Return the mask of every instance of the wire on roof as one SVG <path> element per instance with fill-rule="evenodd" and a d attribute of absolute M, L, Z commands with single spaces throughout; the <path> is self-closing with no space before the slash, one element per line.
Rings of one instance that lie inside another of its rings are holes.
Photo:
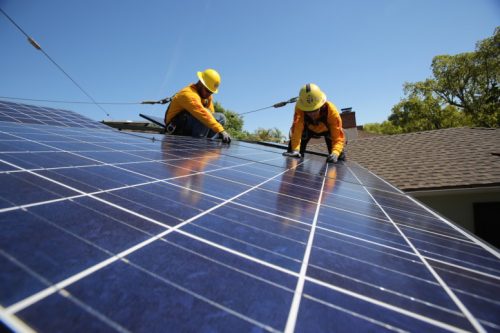
<path fill-rule="evenodd" d="M 95 101 L 93 97 L 80 86 L 67 72 L 48 55 L 35 40 L 30 37 L 5 11 L 0 8 L 0 10 L 5 17 L 24 35 L 26 36 L 30 44 L 38 50 L 42 52 L 52 63 L 72 81 L 95 105 L 105 113 L 108 118 L 111 115 L 100 105 Z"/>

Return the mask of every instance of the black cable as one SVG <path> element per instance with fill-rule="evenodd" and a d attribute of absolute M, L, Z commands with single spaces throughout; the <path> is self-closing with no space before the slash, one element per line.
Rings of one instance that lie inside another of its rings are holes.
<path fill-rule="evenodd" d="M 71 80 L 95 105 L 99 108 L 105 113 L 108 118 L 111 115 L 95 101 L 93 97 L 82 88 L 68 73 L 48 55 L 35 40 L 34 40 L 4 11 L 0 7 L 0 10 L 3 14 L 20 32 L 26 36 L 31 45 L 44 54 L 51 62 Z"/>

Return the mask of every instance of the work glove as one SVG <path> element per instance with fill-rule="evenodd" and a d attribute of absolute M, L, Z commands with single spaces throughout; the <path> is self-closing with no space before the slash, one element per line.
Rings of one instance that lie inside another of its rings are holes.
<path fill-rule="evenodd" d="M 281 155 L 285 156 L 299 158 L 301 157 L 301 155 L 298 151 L 295 151 L 291 152 L 285 152 Z"/>
<path fill-rule="evenodd" d="M 221 138 L 223 143 L 228 143 L 228 145 L 231 141 L 231 138 L 229 134 L 228 134 L 225 130 L 219 133 L 219 138 Z"/>
<path fill-rule="evenodd" d="M 334 153 L 333 153 L 329 155 L 328 155 L 327 159 L 327 163 L 337 163 L 338 161 L 338 155 Z"/>

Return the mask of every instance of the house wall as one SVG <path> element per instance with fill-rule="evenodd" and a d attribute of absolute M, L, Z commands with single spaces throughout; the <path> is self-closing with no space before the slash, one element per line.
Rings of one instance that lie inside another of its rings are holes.
<path fill-rule="evenodd" d="M 439 191 L 413 192 L 407 193 L 416 199 L 448 219 L 468 230 L 474 233 L 474 218 L 473 203 L 486 202 L 500 202 L 500 188 L 494 188 L 492 189 L 471 189 L 461 190 Z M 491 217 L 497 220 L 498 217 Z"/>

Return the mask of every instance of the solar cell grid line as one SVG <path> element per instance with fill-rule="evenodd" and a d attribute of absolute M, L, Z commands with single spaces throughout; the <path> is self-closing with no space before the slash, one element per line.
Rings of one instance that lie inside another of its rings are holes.
<path fill-rule="evenodd" d="M 8 112 L 2 112 L 1 115 L 2 116 L 1 120 L 3 121 L 7 121 L 21 123 L 30 123 L 41 124 L 41 122 L 33 119 L 33 118 L 16 115 L 12 113 Z"/>
<path fill-rule="evenodd" d="M 100 159 L 96 159 L 94 164 L 74 164 L 66 166 L 49 166 L 47 163 L 54 163 L 60 165 L 59 160 L 54 159 L 55 163 L 50 158 L 32 160 L 29 161 L 18 156 L 27 154 L 31 155 L 40 154 L 45 157 L 49 154 L 68 154 L 63 156 L 66 158 L 70 155 L 65 152 L 57 151 L 43 151 L 41 152 L 22 153 L 14 152 L 8 152 L 0 153 L 4 155 L 3 157 L 8 156 L 17 161 L 17 165 L 21 166 L 24 169 L 32 171 L 39 171 L 46 170 L 51 171 L 75 168 L 87 168 L 106 165 L 111 165 L 122 166 L 132 164 L 144 163 L 147 159 L 142 159 L 138 161 L 118 162 L 107 162 Z M 175 162 L 185 160 L 196 161 L 196 158 L 174 158 L 176 159 L 162 160 L 164 159 L 156 160 L 148 160 L 149 162 L 158 163 L 163 163 L 176 166 Z M 10 169 L 0 171 L 0 173 L 9 173 L 13 174 L 23 172 L 25 170 L 16 170 Z M 230 167 L 222 167 L 218 170 L 210 171 L 212 173 L 221 172 L 219 171 L 225 170 Z M 37 166 L 34 168 L 30 168 L 26 166 L 22 166 L 24 162 L 27 166 L 32 165 Z M 242 164 L 242 166 L 251 164 L 255 162 L 249 162 Z M 79 151 L 79 155 L 83 155 L 84 157 L 88 157 L 83 154 Z M 108 154 L 111 152 L 105 152 Z M 8 159 L 7 161 L 12 161 Z M 87 162 L 91 163 L 91 161 Z"/>
<path fill-rule="evenodd" d="M 27 109 L 24 105 L 20 104 L 14 104 L 3 101 L 0 100 L 0 111 L 4 114 L 8 114 L 12 117 L 15 118 L 20 117 L 30 119 L 34 119 L 33 114 L 37 114 L 38 112 L 32 109 L 30 113 L 26 113 L 25 110 Z M 37 121 L 36 121 L 36 123 L 42 123 Z"/>
<path fill-rule="evenodd" d="M 303 291 L 308 265 L 315 234 L 317 221 L 321 203 L 322 196 L 326 178 L 328 167 L 325 167 L 325 173 L 323 177 L 323 182 L 321 186 L 317 204 L 316 210 L 310 230 L 306 248 L 304 254 L 298 280 L 287 321 L 285 328 L 285 333 L 290 333 L 294 332 Z"/>
<path fill-rule="evenodd" d="M 328 287 L 341 292 L 348 295 L 364 300 L 368 302 L 396 312 L 432 325 L 436 327 L 440 327 L 448 329 L 453 331 L 462 332 L 459 328 L 448 325 L 445 323 L 433 320 L 433 319 L 425 317 L 404 309 L 399 308 L 372 298 L 363 296 L 363 295 L 351 292 L 343 288 L 339 288 L 335 286 L 326 284 Z M 307 277 L 307 280 L 315 283 L 320 285 L 324 285 L 324 283 L 318 280 Z M 200 238 L 200 241 L 207 242 L 206 240 Z M 219 246 L 216 242 L 213 246 L 217 247 Z M 296 274 L 293 272 L 288 272 L 291 274 Z"/>
<path fill-rule="evenodd" d="M 463 243 L 476 244 L 470 240 L 465 238 L 459 237 L 458 238 L 456 234 L 445 232 L 449 230 L 445 230 L 444 232 L 438 232 L 439 230 L 432 231 L 413 226 L 409 224 L 396 221 L 401 227 L 417 233 L 425 234 L 430 238 L 444 238 L 451 241 L 455 240 Z M 369 218 L 373 218 L 380 221 L 377 226 L 377 229 L 382 226 L 383 222 L 387 220 L 382 217 L 378 217 L 368 214 L 363 214 L 357 213 L 357 214 L 365 216 Z M 340 211 L 347 211 L 345 212 L 353 211 L 353 209 L 343 209 L 338 205 L 330 205 L 328 203 L 324 205 L 328 207 L 334 208 Z M 353 225 L 359 224 L 364 222 L 361 220 L 355 220 Z M 349 225 L 340 221 L 341 224 Z M 364 203 L 364 201 L 360 201 L 359 204 Z M 381 206 L 383 207 L 387 209 L 387 206 Z"/>
<path fill-rule="evenodd" d="M 47 123 L 42 120 L 40 116 L 41 114 L 37 111 L 34 109 L 29 110 L 26 106 L 22 105 L 18 105 L 15 109 L 11 107 L 13 112 L 11 113 L 13 117 L 16 117 L 24 123 L 24 122 L 28 123 L 41 124 L 47 125 Z M 62 122 L 57 125 L 64 126 Z M 49 120 L 48 118 L 45 119 Z"/>
<path fill-rule="evenodd" d="M 151 182 L 147 182 L 150 183 L 162 181 L 157 179 L 149 177 L 150 178 L 154 180 Z M 229 167 L 219 168 L 219 170 L 223 170 L 228 168 L 232 168 L 230 165 Z M 96 193 L 103 193 L 106 191 L 96 191 L 98 192 L 93 192 Z M 115 167 L 118 165 L 116 164 L 108 164 Z M 130 172 L 134 173 L 139 174 L 139 175 L 144 176 L 144 175 L 137 173 L 133 171 Z M 132 164 L 130 163 L 123 163 L 123 165 Z M 181 178 L 184 176 L 179 176 L 181 177 L 173 177 L 176 178 Z M 249 163 L 244 163 L 243 165 L 247 164 L 251 164 Z M 44 168 L 43 170 L 49 170 L 45 168 Z M 124 169 L 125 170 L 129 171 L 130 170 Z M 87 166 L 85 167 L 89 167 L 91 166 Z M 217 171 L 217 170 L 218 169 L 214 170 Z M 188 170 L 190 169 L 185 169 Z M 25 169 L 24 171 L 26 171 Z M 144 184 L 146 184 L 145 182 Z"/>
<path fill-rule="evenodd" d="M 450 222 L 420 204 L 416 206 L 420 211 L 419 216 L 421 216 L 421 220 L 425 221 L 426 225 L 419 225 L 421 221 L 412 219 L 408 221 L 402 220 L 397 215 L 392 213 L 388 206 L 382 205 L 398 224 L 404 228 L 417 230 L 430 235 L 434 231 L 439 231 L 440 234 L 451 236 L 458 241 L 473 243 L 478 246 L 489 252 L 494 258 L 498 259 L 499 255 L 497 251 L 495 251 L 484 243 Z M 407 198 L 407 202 L 413 204 L 417 202 L 414 199 L 408 196 Z M 379 196 L 376 191 L 370 190 L 377 200 Z"/>
<path fill-rule="evenodd" d="M 112 146 L 111 148 L 113 148 Z"/>
<path fill-rule="evenodd" d="M 356 163 L 352 163 L 349 170 L 366 188 L 374 188 L 383 190 L 388 192 L 397 193 L 404 195 L 406 194 L 404 192 L 387 181 L 379 177 L 371 171 Z M 378 184 L 375 186 L 372 184 Z"/>
<path fill-rule="evenodd" d="M 89 195 L 96 195 L 104 193 L 108 193 L 125 189 L 130 188 L 167 181 L 169 178 L 165 179 L 154 179 L 150 181 L 142 183 L 123 186 L 122 187 L 105 190 L 101 190 L 89 193 L 75 195 L 63 198 L 56 199 L 33 203 L 23 205 L 0 209 L 0 213 L 18 209 L 23 209 L 44 204 L 56 202 L 64 200 L 70 200 L 75 199 Z M 224 170 L 240 166 L 240 165 L 234 165 L 236 166 L 220 167 L 222 168 L 206 171 L 196 172 L 198 173 L 205 173 L 207 174 L 214 171 Z M 12 171 L 9 173 L 31 171 L 48 170 L 46 167 L 41 169 L 33 169 L 29 170 L 27 169 L 23 170 L 23 169 Z M 184 175 L 178 176 L 172 178 L 179 178 L 188 177 L 191 175 Z M 248 162 L 241 165 L 245 165 L 251 164 Z M 60 167 L 55 169 L 61 169 Z M 125 164 L 130 164 L 128 163 L 122 163 Z"/>
<path fill-rule="evenodd" d="M 477 241 L 477 239 L 473 237 L 467 232 L 461 228 L 454 224 L 449 222 L 448 220 L 438 215 L 427 207 L 421 204 L 421 203 L 410 196 L 408 198 L 417 205 L 431 214 L 435 215 L 438 219 L 444 223 L 445 223 L 462 235 L 467 238 L 470 239 L 476 243 L 491 254 L 497 258 L 500 259 L 500 252 L 496 251 L 482 241 Z"/>
<path fill-rule="evenodd" d="M 377 202 L 374 198 L 372 199 L 379 205 L 383 212 L 387 215 L 388 219 L 392 222 L 398 231 L 403 237 L 407 242 L 420 259 L 450 297 L 467 318 L 475 329 L 479 332 L 487 332 L 484 328 L 479 322 L 476 317 L 473 316 L 469 310 L 456 295 L 449 287 L 446 283 L 435 270 L 422 255 L 420 252 L 406 236 L 400 228 L 394 223 L 389 215 L 385 211 Z M 371 197 L 371 195 L 368 190 L 367 191 Z"/>
<path fill-rule="evenodd" d="M 3 100 L 0 100 L 0 115 L 6 115 L 10 118 L 22 123 L 48 124 L 69 127 L 97 128 L 102 129 L 111 129 L 107 126 L 95 121 L 91 120 L 72 111 L 32 105 L 19 103 L 15 103 Z M 39 120 L 37 117 L 43 118 Z"/>
<path fill-rule="evenodd" d="M 208 213 L 208 211 L 206 212 L 201 213 L 199 214 L 204 214 Z M 188 221 L 184 222 L 187 223 L 188 223 Z M 239 194 L 241 195 L 244 193 Z M 222 205 L 225 203 L 220 204 Z M 212 208 L 215 209 L 215 208 L 216 207 Z M 285 172 L 287 171 L 282 171 Z M 251 190 L 250 188 L 249 191 Z M 268 181 L 267 179 L 266 181 Z"/>
<path fill-rule="evenodd" d="M 399 189 L 395 188 L 398 192 L 402 193 L 403 196 L 399 198 L 404 198 L 414 204 L 413 207 L 419 208 L 421 211 L 425 211 L 437 221 L 442 222 L 438 225 L 445 225 L 449 228 L 454 230 L 459 235 L 465 239 L 469 239 L 473 242 L 477 244 L 498 258 L 500 258 L 500 253 L 473 236 L 468 232 L 459 227 L 455 224 L 450 222 L 427 207 L 425 206 L 417 200 L 405 194 L 401 191 Z M 357 171 L 370 174 L 375 178 L 380 179 L 378 176 L 374 174 L 370 171 L 357 165 Z M 377 189 L 371 189 L 368 187 L 370 192 L 375 193 Z M 381 181 L 386 182 L 382 178 Z M 383 207 L 385 205 L 381 204 Z M 388 183 L 390 186 L 393 186 Z"/>
<path fill-rule="evenodd" d="M 364 292 L 360 293 L 350 288 L 344 289 L 340 286 L 328 283 L 325 284 L 322 280 L 318 280 L 310 276 L 306 276 L 305 280 L 309 291 L 312 287 L 311 283 L 316 286 L 324 284 L 324 287 L 337 290 L 343 294 L 358 300 L 365 299 L 365 302 L 372 304 L 376 304 L 385 309 L 390 309 L 394 312 L 407 315 L 409 317 L 417 319 L 430 325 L 435 329 L 438 327 L 450 329 L 458 331 L 460 326 L 447 326 L 446 322 L 436 321 L 430 317 L 423 316 L 409 308 L 396 308 L 392 309 L 392 303 L 384 303 L 384 298 L 379 299 L 368 296 Z M 315 309 L 318 304 L 344 313 L 344 314 L 362 321 L 366 321 L 376 325 L 383 325 L 380 327 L 399 329 L 397 325 L 391 325 L 391 323 L 383 320 L 384 317 L 379 315 L 373 316 L 365 316 L 365 312 L 353 311 L 351 307 L 336 301 L 332 302 L 323 298 L 318 298 L 316 294 L 312 293 L 305 293 L 303 300 L 304 304 L 308 304 L 304 309 L 308 309 L 307 313 L 311 313 L 311 309 Z M 212 230 L 218 234 L 221 235 L 226 232 L 222 229 L 213 228 L 215 224 L 208 225 L 200 222 L 205 222 L 208 216 L 216 216 L 221 219 L 229 222 L 228 218 L 236 215 L 227 210 L 227 206 L 223 210 L 222 206 L 216 212 L 212 212 L 190 223 L 189 226 L 197 225 L 197 227 L 202 227 L 206 230 Z M 236 255 L 242 258 L 247 258 L 244 256 L 248 256 L 248 260 L 256 260 L 256 258 L 249 256 L 245 253 L 225 247 L 222 243 L 213 241 L 208 238 L 204 238 L 188 233 L 193 230 L 184 229 L 174 233 L 182 235 L 188 238 L 195 239 L 199 242 L 202 242 L 212 248 L 218 248 L 228 253 L 230 249 Z M 357 241 L 365 243 L 365 249 L 373 252 L 375 250 L 367 246 L 375 246 L 375 243 L 359 237 L 353 237 L 352 234 L 347 234 L 347 228 L 344 233 L 335 233 L 337 238 L 337 242 L 344 241 L 344 239 L 350 239 L 351 245 L 355 245 Z M 250 181 L 246 175 L 242 174 L 240 176 L 239 170 L 231 173 L 225 178 L 222 172 L 215 177 L 207 176 L 211 178 L 219 179 L 224 181 L 224 178 L 232 183 L 250 184 L 254 181 Z M 242 217 L 246 210 L 251 210 L 255 213 L 260 213 L 265 214 L 268 216 L 276 216 L 276 218 L 280 218 L 279 214 L 264 210 L 245 205 L 240 202 L 228 203 L 226 206 L 233 205 L 239 207 L 240 211 L 238 214 Z M 348 192 L 338 191 L 339 186 L 335 186 L 335 192 L 338 201 L 345 199 L 350 201 L 350 196 L 356 196 L 355 192 L 350 191 Z M 393 251 L 399 255 L 392 257 L 398 260 L 407 260 L 405 256 L 407 255 L 408 251 L 396 250 L 389 247 L 381 247 L 381 244 L 376 244 L 381 249 L 386 249 L 386 251 Z M 364 280 L 356 279 L 356 276 L 349 273 L 349 275 L 344 274 L 338 276 L 351 281 L 361 281 L 356 283 L 367 286 L 365 287 L 376 289 L 376 284 L 370 286 L 364 283 Z M 298 181 L 295 185 L 298 187 L 292 190 L 295 191 L 299 188 L 312 194 L 319 194 L 315 187 L 316 187 L 315 182 L 310 182 L 311 188 L 308 189 L 307 186 L 301 186 Z M 398 209 L 398 205 L 402 203 L 404 204 L 404 201 L 398 201 L 398 204 L 392 202 L 385 202 L 382 207 L 390 206 L 391 208 L 387 211 L 403 211 L 403 209 Z M 255 226 L 251 229 L 259 233 L 259 228 L 262 228 L 262 233 L 265 233 L 273 237 L 273 232 L 277 232 L 278 229 L 275 230 L 266 228 L 261 224 L 259 227 Z M 227 237 L 231 237 L 233 240 L 246 242 L 248 240 L 241 235 L 230 233 L 226 233 Z M 324 228 L 317 224 L 317 233 L 331 232 L 331 224 L 326 224 Z M 192 140 L 189 144 L 184 145 L 184 149 L 179 150 L 180 154 L 196 148 L 196 146 Z M 259 193 L 264 192 L 271 194 L 273 189 L 277 189 L 273 186 L 262 186 L 262 189 L 254 190 Z M 295 235 L 287 240 L 295 242 L 300 242 L 301 238 L 299 233 L 286 233 L 285 236 L 290 235 Z M 297 225 L 308 226 L 308 224 L 300 220 L 293 220 L 293 218 L 280 216 L 284 219 L 288 221 L 294 221 Z M 400 292 L 397 288 L 396 290 L 391 290 L 390 293 L 397 296 L 406 299 L 410 296 Z M 300 174 L 301 176 L 305 176 L 309 174 L 314 174 L 317 170 L 317 168 L 306 168 L 305 172 Z M 193 191 L 193 188 L 189 188 L 190 193 L 198 193 L 203 196 L 210 197 L 209 193 L 204 193 L 204 190 L 198 191 Z M 448 308 L 443 308 L 437 303 L 431 305 L 439 311 L 449 312 Z M 288 197 L 292 199 L 294 195 L 300 196 L 298 192 L 291 192 L 293 195 L 283 195 L 280 193 L 276 192 L 276 196 Z M 242 156 L 250 150 L 243 149 L 240 147 L 234 147 L 239 151 L 238 156 Z M 450 267 L 443 271 L 443 267 L 435 267 L 440 270 L 440 274 L 445 274 L 447 271 L 451 274 Z M 412 221 L 420 218 L 424 216 L 417 210 Z M 328 211 L 330 205 L 322 203 L 321 207 L 321 211 L 325 210 Z M 424 243 L 431 243 L 439 240 L 435 240 L 432 238 L 426 239 Z M 344 253 L 336 251 L 337 255 L 330 251 L 331 255 L 339 257 Z M 291 276 L 295 276 L 296 273 L 292 271 L 285 271 L 285 273 Z M 310 265 L 311 268 L 320 269 L 324 268 L 316 265 Z M 460 267 L 456 267 L 459 274 L 463 275 L 462 269 Z M 75 291 L 74 287 L 78 287 L 78 283 L 75 286 L 71 285 L 71 294 Z M 266 264 L 269 265 L 269 262 L 260 260 L 262 265 Z M 174 235 L 169 234 L 168 238 L 171 242 Z M 405 208 L 407 207 L 411 210 L 413 210 L 412 206 L 400 206 Z M 300 326 L 302 323 L 299 319 L 299 330 L 305 326 Z M 353 214 L 352 208 L 345 213 Z M 366 200 L 359 200 L 360 204 L 366 203 Z M 432 265 L 434 266 L 438 265 L 438 261 L 434 261 Z M 258 242 L 254 243 L 250 242 L 248 244 L 258 245 Z M 487 323 L 489 328 L 493 327 L 491 323 Z M 277 270 L 281 266 L 277 266 L 272 268 Z M 265 184 L 275 183 L 272 180 Z M 336 215 L 341 211 L 338 207 Z M 375 253 L 383 254 L 383 251 L 379 251 Z M 245 221 L 237 221 L 243 226 L 244 223 L 240 223 Z M 344 183 L 342 188 L 345 189 L 346 182 Z M 319 249 L 317 243 L 314 249 Z M 471 268 L 468 273 L 474 273 Z M 264 171 L 258 175 L 265 175 Z M 284 184 L 289 187 L 288 181 Z M 33 309 L 39 308 L 36 304 Z M 366 237 L 366 235 L 359 234 L 362 237 Z M 292 181 L 293 184 L 293 179 L 285 178 Z M 327 244 L 324 241 L 321 245 Z M 322 161 L 321 165 L 324 165 L 324 161 Z M 356 202 L 356 197 L 352 199 Z M 324 218 L 329 218 L 326 214 Z M 370 218 L 368 214 L 365 218 Z M 151 247 L 147 246 L 145 248 L 149 249 Z M 425 298 L 421 300 L 425 303 Z M 46 304 L 42 302 L 37 304 Z M 454 310 L 449 313 L 455 313 Z M 472 295 L 475 293 L 468 292 Z M 146 147 L 146 145 L 138 145 Z M 297 200 L 301 202 L 305 200 Z M 392 209 L 393 205 L 396 209 Z M 150 156 L 148 154 L 143 156 Z M 348 193 L 350 195 L 343 195 Z M 295 174 L 298 175 L 299 171 Z M 36 210 L 39 212 L 42 210 Z M 195 291 L 195 289 L 189 289 Z M 100 275 L 101 270 L 99 270 Z"/>
<path fill-rule="evenodd" d="M 10 122 L 19 123 L 21 122 L 13 117 L 13 116 L 6 112 L 2 111 L 2 109 L 0 109 L 0 122 Z"/>
<path fill-rule="evenodd" d="M 54 146 L 54 143 L 50 144 L 45 143 L 41 142 L 36 142 L 30 139 L 20 136 L 12 135 L 12 136 L 26 141 L 30 141 L 36 143 L 41 144 L 56 150 L 57 151 L 64 151 L 64 150 L 56 146 Z M 86 143 L 86 142 L 79 140 L 77 141 L 80 143 Z M 74 152 L 65 151 L 68 153 L 72 153 Z M 99 145 L 95 146 L 98 147 L 98 146 Z M 61 134 L 56 134 L 59 135 Z M 63 137 L 64 139 L 64 136 Z"/>
<path fill-rule="evenodd" d="M 15 316 L 7 314 L 5 310 L 1 305 L 0 307 L 0 328 L 2 331 L 9 332 L 11 331 L 29 333 L 35 333 L 35 331 L 30 327 L 20 320 Z M 8 327 L 3 323 L 9 323 Z"/>

